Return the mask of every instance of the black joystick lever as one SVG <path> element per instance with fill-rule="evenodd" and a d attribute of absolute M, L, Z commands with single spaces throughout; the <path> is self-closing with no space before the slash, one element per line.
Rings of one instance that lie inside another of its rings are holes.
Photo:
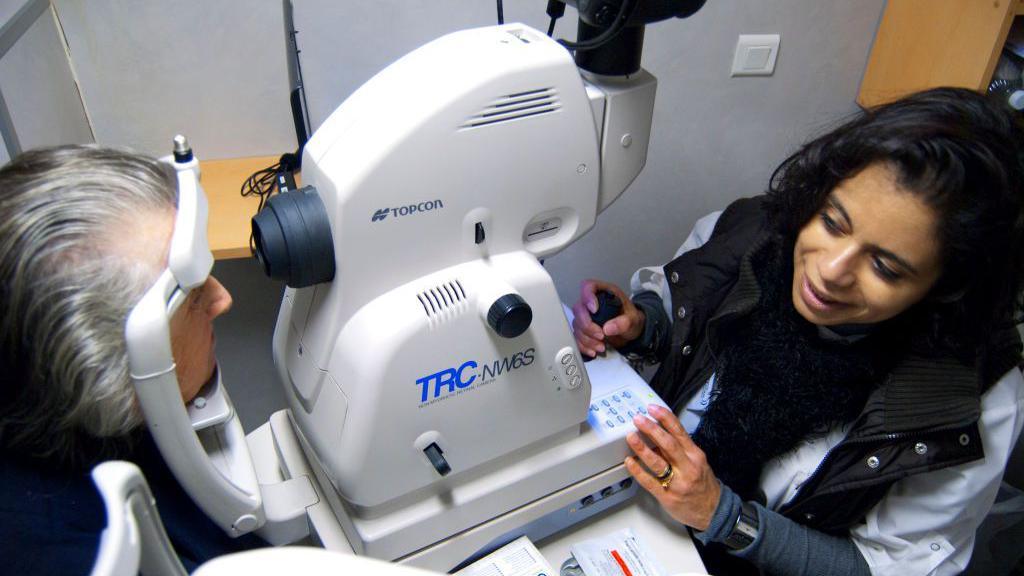
<path fill-rule="evenodd" d="M 598 304 L 597 312 L 591 313 L 590 316 L 592 321 L 602 327 L 608 321 L 622 313 L 623 307 L 621 302 L 617 296 L 610 292 L 601 290 L 596 293 Z"/>
<path fill-rule="evenodd" d="M 608 321 L 622 314 L 623 306 L 619 298 L 609 291 L 602 290 L 596 293 L 598 304 L 598 308 L 596 312 L 590 314 L 591 320 L 597 325 L 602 326 Z M 584 355 L 584 362 L 588 362 L 594 358 Z"/>

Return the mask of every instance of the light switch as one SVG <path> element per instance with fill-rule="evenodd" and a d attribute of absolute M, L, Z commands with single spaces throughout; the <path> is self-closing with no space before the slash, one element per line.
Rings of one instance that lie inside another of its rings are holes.
<path fill-rule="evenodd" d="M 780 35 L 776 34 L 766 35 L 740 35 L 736 47 L 730 76 L 742 76 L 769 75 L 773 74 L 780 43 Z"/>

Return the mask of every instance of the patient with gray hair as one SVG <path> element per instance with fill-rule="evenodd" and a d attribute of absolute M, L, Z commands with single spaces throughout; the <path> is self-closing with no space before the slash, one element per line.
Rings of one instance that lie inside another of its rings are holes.
<path fill-rule="evenodd" d="M 8 573 L 84 574 L 92 567 L 106 519 L 102 500 L 88 475 L 92 467 L 106 459 L 132 460 L 148 478 L 169 536 L 185 567 L 190 570 L 214 556 L 263 545 L 256 537 L 229 538 L 196 507 L 168 470 L 146 429 L 129 374 L 124 327 L 128 314 L 166 266 L 177 203 L 176 177 L 171 167 L 154 159 L 120 150 L 90 146 L 68 146 L 25 152 L 0 169 L 0 385 L 0 517 L 0 551 Z M 213 277 L 193 291 L 171 320 L 171 343 L 184 403 L 192 399 L 216 371 L 212 321 L 231 307 L 231 294 Z"/>

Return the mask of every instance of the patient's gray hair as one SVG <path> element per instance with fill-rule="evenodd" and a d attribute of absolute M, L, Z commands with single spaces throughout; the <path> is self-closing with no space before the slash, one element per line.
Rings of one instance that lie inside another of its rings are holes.
<path fill-rule="evenodd" d="M 0 170 L 0 304 L 3 308 L 0 330 L 3 382 L 0 389 L 0 447 L 34 458 L 52 459 L 63 464 L 74 463 L 86 446 L 99 446 L 126 435 L 143 421 L 129 376 L 124 330 L 127 315 L 165 266 L 166 248 L 155 250 L 162 253 L 142 256 L 132 232 L 150 222 L 172 215 L 176 205 L 176 179 L 172 168 L 154 159 L 120 150 L 90 146 L 64 146 L 25 152 Z"/>

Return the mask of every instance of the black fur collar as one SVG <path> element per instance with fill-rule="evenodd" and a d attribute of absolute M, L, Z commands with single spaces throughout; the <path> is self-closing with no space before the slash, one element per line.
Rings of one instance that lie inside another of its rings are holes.
<path fill-rule="evenodd" d="M 789 450 L 810 434 L 826 431 L 832 425 L 853 420 L 860 412 L 877 382 L 893 367 L 902 347 L 897 345 L 890 327 L 879 326 L 868 335 L 853 342 L 822 338 L 816 326 L 806 321 L 796 312 L 791 299 L 792 265 L 792 245 L 776 239 L 748 255 L 761 292 L 756 309 L 737 318 L 723 319 L 728 325 L 720 327 L 721 344 L 715 367 L 716 385 L 710 404 L 694 436 L 695 442 L 704 450 L 717 477 L 744 498 L 755 498 L 761 469 L 765 462 Z"/>

